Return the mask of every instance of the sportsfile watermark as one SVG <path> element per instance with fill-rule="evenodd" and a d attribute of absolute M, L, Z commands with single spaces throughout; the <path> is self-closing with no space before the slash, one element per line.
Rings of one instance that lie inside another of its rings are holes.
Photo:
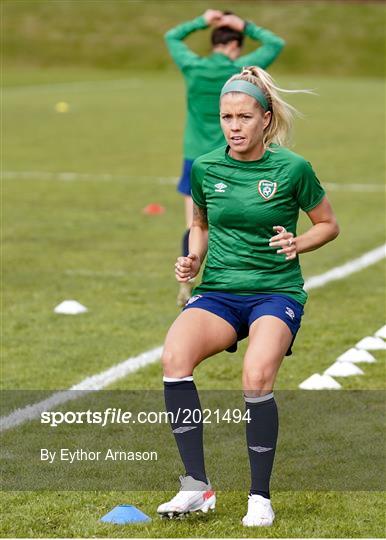
<path fill-rule="evenodd" d="M 0 436 L 0 481 L 3 490 L 140 490 L 176 490 L 179 475 L 184 473 L 176 442 L 180 437 L 188 438 L 202 425 L 206 472 L 217 490 L 244 490 L 249 488 L 250 474 L 246 434 L 249 418 L 242 391 L 199 391 L 201 407 L 192 411 L 182 407 L 171 414 L 166 412 L 163 391 L 133 391 L 74 391 L 66 395 L 66 403 L 49 405 L 52 392 L 25 391 L 3 391 L 1 403 L 2 430 Z M 385 467 L 384 421 L 385 391 L 331 391 L 309 392 L 297 390 L 274 392 L 279 412 L 280 428 L 272 480 L 272 490 L 313 490 L 384 491 Z M 36 403 L 47 404 L 36 413 L 34 407 L 26 409 L 35 412 L 22 424 L 12 426 L 8 420 L 14 413 Z M 257 441 L 255 450 L 263 456 L 272 449 L 262 441 Z"/>
<path fill-rule="evenodd" d="M 169 424 L 180 423 L 184 424 L 197 423 L 201 422 L 205 424 L 225 422 L 228 423 L 251 422 L 250 410 L 230 409 L 196 409 L 178 408 L 175 412 L 169 411 L 144 411 L 134 412 L 117 408 L 108 408 L 102 411 L 94 411 L 90 410 L 84 411 L 43 411 L 40 415 L 40 422 L 51 427 L 56 427 L 62 424 L 88 424 L 97 425 L 103 428 L 112 424 Z"/>

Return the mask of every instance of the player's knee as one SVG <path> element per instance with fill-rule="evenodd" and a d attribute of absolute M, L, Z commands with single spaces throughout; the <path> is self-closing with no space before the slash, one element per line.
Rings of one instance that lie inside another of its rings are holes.
<path fill-rule="evenodd" d="M 243 387 L 244 392 L 251 392 L 257 395 L 264 394 L 264 393 L 272 390 L 273 382 L 273 377 L 270 369 L 258 368 L 253 370 L 244 370 L 243 375 L 242 381 Z"/>
<path fill-rule="evenodd" d="M 168 349 L 164 348 L 161 359 L 162 367 L 163 367 L 163 371 L 165 375 L 169 375 L 174 370 L 175 366 L 175 355 L 173 351 Z"/>
<path fill-rule="evenodd" d="M 183 355 L 179 354 L 177 350 L 170 348 L 165 347 L 162 355 L 161 360 L 163 368 L 163 372 L 164 376 L 169 377 L 174 377 L 178 378 L 187 376 L 192 374 L 191 366 L 187 364 L 186 359 L 183 358 Z"/>

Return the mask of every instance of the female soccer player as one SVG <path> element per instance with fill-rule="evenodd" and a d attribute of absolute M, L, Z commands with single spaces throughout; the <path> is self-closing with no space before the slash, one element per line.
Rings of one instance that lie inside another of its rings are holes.
<path fill-rule="evenodd" d="M 192 164 L 194 159 L 213 150 L 225 143 L 219 121 L 219 97 L 222 86 L 230 76 L 239 72 L 242 66 L 252 64 L 266 68 L 276 59 L 284 45 L 284 40 L 268 30 L 245 21 L 232 13 L 209 9 L 203 15 L 169 30 L 164 36 L 170 54 L 183 75 L 186 83 L 187 103 L 187 116 L 184 140 L 184 159 L 182 173 L 177 190 L 184 196 L 186 227 L 182 242 L 182 256 L 188 256 L 188 247 L 189 231 L 192 220 L 192 206 L 190 176 Z M 206 57 L 201 57 L 190 50 L 184 42 L 185 38 L 193 32 L 209 27 L 213 28 L 211 35 L 212 53 Z M 181 282 L 177 302 L 182 307 L 191 295 L 192 281 Z M 261 46 L 247 55 L 240 57 L 244 36 L 260 42 Z"/>
<path fill-rule="evenodd" d="M 273 523 L 274 515 L 270 499 L 269 485 L 278 433 L 278 417 L 273 388 L 277 373 L 285 355 L 289 355 L 300 323 L 307 297 L 299 263 L 299 254 L 314 250 L 334 239 L 339 233 L 337 221 L 324 192 L 311 166 L 305 159 L 282 146 L 288 135 L 294 109 L 280 97 L 279 89 L 266 71 L 253 66 L 230 78 L 221 90 L 220 111 L 221 125 L 228 145 L 196 159 L 192 171 L 192 190 L 194 213 L 188 256 L 178 258 L 175 267 L 176 279 L 182 283 L 197 275 L 207 253 L 202 282 L 167 334 L 163 355 L 165 401 L 167 410 L 174 414 L 173 431 L 185 469 L 181 491 L 170 501 L 159 506 L 158 512 L 169 517 L 197 510 L 207 511 L 215 506 L 215 496 L 206 476 L 203 453 L 202 423 L 182 424 L 176 415 L 178 409 L 201 409 L 193 377 L 194 368 L 205 358 L 237 345 L 237 341 L 249 335 L 249 343 L 244 359 L 242 381 L 245 401 L 250 420 L 245 424 L 251 472 L 251 483 L 247 512 L 242 521 L 245 526 L 268 526 Z M 296 227 L 300 209 L 307 213 L 312 225 L 305 233 L 297 236 Z"/>

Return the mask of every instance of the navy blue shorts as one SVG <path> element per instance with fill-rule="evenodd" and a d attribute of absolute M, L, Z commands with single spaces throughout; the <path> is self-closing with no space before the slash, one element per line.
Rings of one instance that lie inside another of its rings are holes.
<path fill-rule="evenodd" d="M 293 336 L 291 344 L 285 356 L 292 355 L 292 347 L 297 333 L 300 327 L 301 319 L 304 309 L 303 305 L 288 296 L 276 294 L 238 295 L 227 293 L 208 292 L 192 296 L 183 309 L 198 308 L 206 310 L 219 316 L 232 325 L 237 334 L 237 341 L 227 350 L 234 353 L 237 349 L 237 342 L 247 337 L 249 333 L 249 328 L 254 321 L 260 317 L 265 315 L 269 315 L 277 317 L 287 324 Z"/>
<path fill-rule="evenodd" d="M 185 159 L 183 163 L 183 168 L 181 176 L 178 184 L 177 189 L 180 193 L 187 196 L 191 196 L 191 187 L 190 176 L 192 167 L 194 160 Z"/>

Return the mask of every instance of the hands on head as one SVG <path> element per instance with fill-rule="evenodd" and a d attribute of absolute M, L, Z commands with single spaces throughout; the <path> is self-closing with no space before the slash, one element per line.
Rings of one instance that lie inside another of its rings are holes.
<path fill-rule="evenodd" d="M 222 11 L 209 9 L 204 12 L 203 16 L 209 26 L 217 27 L 226 26 L 231 28 L 237 31 L 243 31 L 245 25 L 245 21 L 236 15 L 232 14 L 224 14 Z"/>
<path fill-rule="evenodd" d="M 206 22 L 209 26 L 217 26 L 218 21 L 223 17 L 223 12 L 219 10 L 218 10 L 209 9 L 204 12 L 203 16 Z"/>

